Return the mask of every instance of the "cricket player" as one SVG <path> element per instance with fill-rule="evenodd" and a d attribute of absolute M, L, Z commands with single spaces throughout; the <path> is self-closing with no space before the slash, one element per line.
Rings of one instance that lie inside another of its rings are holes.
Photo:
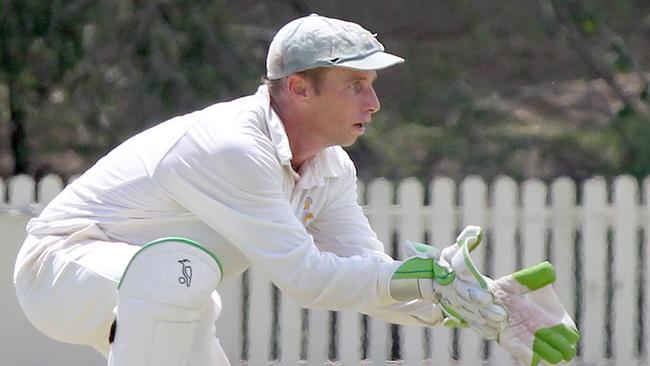
<path fill-rule="evenodd" d="M 381 108 L 373 87 L 377 71 L 405 61 L 385 51 L 376 36 L 359 25 L 314 14 L 291 21 L 276 33 L 268 51 L 265 81 L 254 94 L 171 119 L 141 133 L 118 146 L 67 187 L 27 226 L 28 235 L 17 257 L 14 278 L 18 299 L 29 320 L 45 334 L 60 341 L 91 346 L 107 357 L 108 366 L 230 365 L 215 335 L 215 322 L 222 308 L 217 289 L 221 279 L 233 277 L 253 265 L 266 274 L 283 293 L 305 307 L 336 310 L 351 309 L 399 324 L 433 326 L 444 322 L 470 327 L 489 339 L 499 339 L 503 346 L 527 364 L 546 359 L 547 347 L 566 361 L 575 355 L 575 343 L 555 338 L 539 355 L 534 346 L 537 330 L 561 326 L 576 329 L 572 322 L 545 314 L 519 287 L 519 278 L 510 277 L 502 283 L 482 277 L 472 265 L 467 253 L 481 241 L 480 229 L 471 226 L 460 234 L 458 241 L 440 252 L 424 245 L 413 246 L 413 257 L 400 262 L 387 255 L 357 203 L 355 166 L 341 146 L 349 146 L 368 129 L 373 114 Z M 525 315 L 523 323 L 516 317 L 526 312 L 538 321 L 530 328 Z M 511 308 L 513 291 L 519 301 Z M 527 275 L 537 279 L 539 270 Z"/>

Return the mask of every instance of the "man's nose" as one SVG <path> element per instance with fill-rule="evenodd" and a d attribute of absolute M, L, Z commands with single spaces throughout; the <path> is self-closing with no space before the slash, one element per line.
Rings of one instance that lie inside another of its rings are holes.
<path fill-rule="evenodd" d="M 368 102 L 368 109 L 370 113 L 374 113 L 380 110 L 381 106 L 377 95 L 373 87 L 372 89 L 372 86 L 369 90 L 367 104 Z"/>

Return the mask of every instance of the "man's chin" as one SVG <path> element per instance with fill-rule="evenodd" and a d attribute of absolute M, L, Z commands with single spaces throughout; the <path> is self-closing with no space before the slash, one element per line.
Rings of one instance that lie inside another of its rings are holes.
<path fill-rule="evenodd" d="M 358 137 L 355 137 L 351 140 L 349 140 L 345 142 L 340 144 L 340 146 L 344 147 L 348 147 L 352 145 L 356 142 L 357 138 Z"/>

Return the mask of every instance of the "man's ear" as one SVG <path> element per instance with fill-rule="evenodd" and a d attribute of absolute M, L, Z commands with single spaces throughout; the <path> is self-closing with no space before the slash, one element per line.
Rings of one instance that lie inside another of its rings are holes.
<path fill-rule="evenodd" d="M 305 78 L 295 74 L 287 76 L 287 87 L 289 95 L 293 97 L 301 98 L 308 98 L 311 94 L 311 84 Z"/>

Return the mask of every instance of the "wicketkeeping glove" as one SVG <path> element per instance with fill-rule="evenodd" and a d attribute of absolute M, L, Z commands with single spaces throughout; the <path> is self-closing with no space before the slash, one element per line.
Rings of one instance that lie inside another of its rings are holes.
<path fill-rule="evenodd" d="M 448 319 L 444 323 L 461 326 L 469 326 L 487 339 L 495 339 L 505 325 L 507 315 L 503 306 L 496 303 L 483 276 L 477 271 L 469 256 L 469 252 L 478 246 L 482 238 L 480 227 L 468 226 L 459 236 L 456 243 L 440 252 L 436 248 L 422 244 L 412 244 L 415 256 L 404 261 L 394 274 L 390 284 L 390 295 L 397 300 L 406 301 L 419 298 L 432 300 L 440 305 Z"/>
<path fill-rule="evenodd" d="M 506 328 L 500 332 L 498 343 L 524 365 L 535 366 L 539 364 L 556 364 L 563 361 L 568 362 L 576 355 L 576 348 L 579 338 L 579 333 L 574 322 L 570 317 L 557 297 L 552 285 L 556 277 L 555 271 L 550 263 L 544 262 L 493 281 L 488 279 L 489 287 L 493 292 L 497 302 L 505 306 L 508 312 L 508 323 Z"/>

